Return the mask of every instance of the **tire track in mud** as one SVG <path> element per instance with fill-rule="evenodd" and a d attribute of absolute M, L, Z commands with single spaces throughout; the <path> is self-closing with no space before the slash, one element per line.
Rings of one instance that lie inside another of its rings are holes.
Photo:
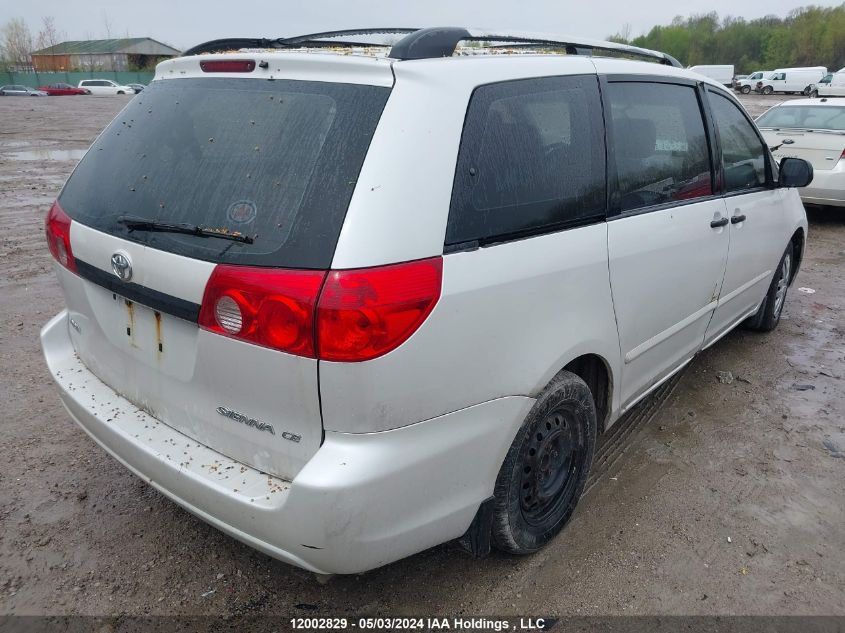
<path fill-rule="evenodd" d="M 633 448 L 632 441 L 643 427 L 652 419 L 675 390 L 686 370 L 683 369 L 667 381 L 613 424 L 608 432 L 599 438 L 590 473 L 582 496 L 586 496 L 608 473 L 611 469 L 629 450 Z"/>

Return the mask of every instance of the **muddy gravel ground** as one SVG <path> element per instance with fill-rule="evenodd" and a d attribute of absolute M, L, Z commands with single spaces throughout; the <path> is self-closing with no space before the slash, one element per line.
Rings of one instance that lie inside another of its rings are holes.
<path fill-rule="evenodd" d="M 0 400 L 5 404 L 0 429 L 0 614 L 222 614 L 336 615 L 369 614 L 845 614 L 845 256 L 845 213 L 828 210 L 811 211 L 809 240 L 803 268 L 790 291 L 780 328 L 766 336 L 738 330 L 698 357 L 672 386 L 642 405 L 607 446 L 591 486 L 568 528 L 548 547 L 532 557 L 516 558 L 495 553 L 483 561 L 472 560 L 453 545 L 442 546 L 366 574 L 334 578 L 324 586 L 310 574 L 261 555 L 201 522 L 131 475 L 72 423 L 60 403 L 41 356 L 38 334 L 43 324 L 63 307 L 41 228 L 46 211 L 81 153 L 129 98 L 67 97 L 38 99 L 0 98 L 0 350 Z M 754 97 L 743 99 L 755 115 L 779 99 Z M 732 381 L 720 382 L 716 372 L 731 372 Z"/>

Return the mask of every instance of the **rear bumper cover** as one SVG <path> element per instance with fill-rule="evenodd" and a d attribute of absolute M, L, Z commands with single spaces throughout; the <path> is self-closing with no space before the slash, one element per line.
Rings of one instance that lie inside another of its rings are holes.
<path fill-rule="evenodd" d="M 845 206 L 845 160 L 840 159 L 834 168 L 830 170 L 815 170 L 812 183 L 808 187 L 797 189 L 803 203 L 808 204 L 836 206 Z"/>
<path fill-rule="evenodd" d="M 392 431 L 361 434 L 327 432 L 322 446 L 292 481 L 284 481 L 231 459 L 183 435 L 144 412 L 100 381 L 76 356 L 68 332 L 68 316 L 65 310 L 43 327 L 41 339 L 47 365 L 60 390 L 61 400 L 73 419 L 106 451 L 137 475 L 193 514 L 233 537 L 277 559 L 319 573 L 359 573 L 391 562 L 463 535 L 482 501 L 490 496 L 505 452 L 535 400 L 527 397 L 504 397 Z"/>

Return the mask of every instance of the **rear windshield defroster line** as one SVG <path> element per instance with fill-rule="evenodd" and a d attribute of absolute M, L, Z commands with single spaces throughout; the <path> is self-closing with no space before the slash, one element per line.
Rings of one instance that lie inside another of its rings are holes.
<path fill-rule="evenodd" d="M 318 269 L 330 266 L 346 211 L 365 156 L 391 89 L 383 87 L 307 81 L 216 78 L 157 80 L 131 101 L 96 141 L 68 181 L 59 198 L 62 208 L 76 221 L 106 233 L 172 253 L 216 263 Z M 248 236 L 253 242 L 212 239 L 188 232 L 134 231 L 119 219 L 134 216 L 161 223 L 199 226 L 207 231 Z"/>

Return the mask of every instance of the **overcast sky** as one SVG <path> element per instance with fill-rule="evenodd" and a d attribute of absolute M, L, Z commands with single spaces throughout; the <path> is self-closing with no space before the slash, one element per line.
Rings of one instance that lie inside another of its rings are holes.
<path fill-rule="evenodd" d="M 770 14 L 783 16 L 795 7 L 810 4 L 834 6 L 841 2 L 781 0 L 745 0 L 738 5 L 735 0 L 687 0 L 678 4 L 657 0 L 607 0 L 603 2 L 568 2 L 564 0 L 419 0 L 415 2 L 398 0 L 306 0 L 301 2 L 217 0 L 110 0 L 31 0 L 7 5 L 2 14 L 8 17 L 23 17 L 35 35 L 40 26 L 42 16 L 53 16 L 60 33 L 68 39 L 106 38 L 106 15 L 114 37 L 152 37 L 181 49 L 206 40 L 224 37 L 277 37 L 327 30 L 371 26 L 412 27 L 433 25 L 492 27 L 539 31 L 603 39 L 630 24 L 632 36 L 646 33 L 653 25 L 670 23 L 674 16 L 716 11 L 722 16 L 730 15 L 754 18 Z"/>

